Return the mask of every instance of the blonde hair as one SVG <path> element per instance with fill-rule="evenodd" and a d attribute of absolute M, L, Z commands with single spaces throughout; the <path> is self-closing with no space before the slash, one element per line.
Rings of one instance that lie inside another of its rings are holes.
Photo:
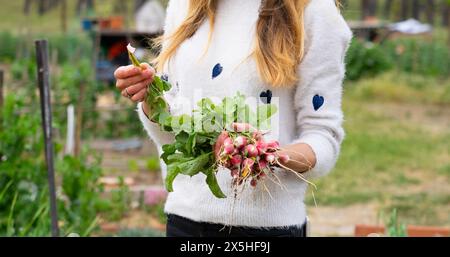
<path fill-rule="evenodd" d="M 251 56 L 255 59 L 260 77 L 263 81 L 274 87 L 288 87 L 294 85 L 299 79 L 297 68 L 304 56 L 304 47 L 305 31 L 303 23 L 304 17 L 304 11 L 307 5 L 310 0 L 264 0 L 261 6 L 259 17 L 256 27 L 256 36 L 254 50 Z M 185 19 L 177 29 L 170 35 L 160 38 L 156 41 L 159 46 L 166 41 L 166 45 L 158 56 L 153 62 L 158 70 L 162 70 L 164 66 L 176 52 L 181 43 L 193 36 L 207 18 L 209 21 L 210 31 L 208 43 L 211 40 L 218 0 L 189 0 L 189 6 L 188 13 Z"/>

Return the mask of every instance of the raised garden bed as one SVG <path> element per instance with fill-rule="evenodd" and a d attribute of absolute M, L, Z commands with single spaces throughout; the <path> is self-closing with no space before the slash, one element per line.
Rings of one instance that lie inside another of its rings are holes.
<path fill-rule="evenodd" d="M 441 227 L 423 226 L 418 226 L 408 225 L 407 228 L 407 235 L 410 237 L 446 237 L 450 236 L 450 228 Z M 355 234 L 353 234 L 357 237 L 378 236 L 385 236 L 385 231 L 386 231 L 384 226 L 364 225 L 360 224 L 355 226 Z"/>

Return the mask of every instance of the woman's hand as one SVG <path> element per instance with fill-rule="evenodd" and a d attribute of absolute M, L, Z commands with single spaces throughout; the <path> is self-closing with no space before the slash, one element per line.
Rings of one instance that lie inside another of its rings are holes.
<path fill-rule="evenodd" d="M 155 72 L 153 68 L 147 63 L 142 63 L 140 68 L 136 67 L 132 65 L 119 67 L 114 73 L 116 80 L 116 87 L 121 91 L 121 95 L 128 98 L 134 102 L 143 102 L 147 94 L 147 87 L 152 83 Z M 146 106 L 143 107 L 144 111 L 146 111 Z"/>
<path fill-rule="evenodd" d="M 301 143 L 295 144 L 282 147 L 279 153 L 288 156 L 285 160 L 281 160 L 281 164 L 291 169 L 300 173 L 306 172 L 310 170 L 315 166 L 317 161 L 315 153 L 309 145 Z"/>

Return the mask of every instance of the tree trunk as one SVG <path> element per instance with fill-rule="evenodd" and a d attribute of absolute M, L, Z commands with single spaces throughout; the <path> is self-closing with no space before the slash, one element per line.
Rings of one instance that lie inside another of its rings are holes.
<path fill-rule="evenodd" d="M 411 0 L 401 0 L 401 19 L 404 20 L 408 19 L 409 17 L 409 1 Z"/>
<path fill-rule="evenodd" d="M 393 0 L 387 0 L 385 1 L 384 10 L 384 17 L 385 19 L 389 19 L 391 16 L 392 7 L 393 3 Z"/>
<path fill-rule="evenodd" d="M 86 10 L 89 12 L 94 10 L 95 8 L 95 1 L 93 0 L 86 0 Z"/>
<path fill-rule="evenodd" d="M 45 13 L 46 1 L 44 0 L 39 0 L 38 5 L 38 11 L 39 15 L 43 15 Z"/>
<path fill-rule="evenodd" d="M 25 15 L 29 15 L 29 14 L 31 10 L 32 0 L 25 0 L 24 3 L 24 8 L 23 10 Z"/>
<path fill-rule="evenodd" d="M 375 17 L 376 15 L 377 5 L 377 1 L 375 0 L 362 0 L 361 2 L 362 16 L 362 20 L 366 20 L 366 19 Z"/>
<path fill-rule="evenodd" d="M 367 15 L 367 7 L 368 3 L 367 0 L 361 0 L 361 19 L 364 20 L 366 19 Z"/>
<path fill-rule="evenodd" d="M 419 0 L 411 0 L 412 12 L 412 17 L 417 20 L 420 20 L 421 9 L 421 5 Z"/>
<path fill-rule="evenodd" d="M 447 22 L 448 44 L 449 50 L 450 48 L 450 0 L 447 0 L 446 9 L 447 9 L 446 14 Z"/>
<path fill-rule="evenodd" d="M 449 3 L 448 0 L 443 4 L 442 13 L 442 20 L 443 26 L 450 26 L 450 22 L 449 18 L 450 14 L 450 1 Z"/>
<path fill-rule="evenodd" d="M 67 1 L 65 0 L 61 0 L 61 28 L 63 33 L 66 33 L 67 31 Z"/>
<path fill-rule="evenodd" d="M 425 10 L 426 9 L 427 22 L 431 24 L 432 25 L 434 25 L 435 6 L 434 0 L 427 0 L 426 6 Z"/>

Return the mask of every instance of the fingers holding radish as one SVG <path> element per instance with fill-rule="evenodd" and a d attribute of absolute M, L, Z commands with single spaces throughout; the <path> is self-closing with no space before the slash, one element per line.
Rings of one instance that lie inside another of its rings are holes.
<path fill-rule="evenodd" d="M 138 67 L 132 65 L 119 67 L 114 73 L 116 80 L 116 86 L 121 92 L 122 96 L 126 97 L 135 102 L 140 102 L 144 100 L 146 95 L 148 85 L 152 83 L 155 72 L 153 68 L 147 63 L 143 63 Z"/>
<path fill-rule="evenodd" d="M 144 101 L 147 94 L 147 89 L 145 88 L 143 89 L 142 89 L 138 92 L 132 96 L 131 100 L 134 102 L 140 102 Z"/>
<path fill-rule="evenodd" d="M 116 86 L 117 88 L 122 90 L 128 87 L 139 83 L 145 81 L 150 81 L 151 83 L 154 73 L 151 69 L 146 69 L 141 71 L 139 73 L 126 78 L 120 78 L 116 77 L 117 81 L 116 82 Z M 130 74 L 135 74 L 133 70 L 137 67 L 131 67 L 130 70 Z"/>

